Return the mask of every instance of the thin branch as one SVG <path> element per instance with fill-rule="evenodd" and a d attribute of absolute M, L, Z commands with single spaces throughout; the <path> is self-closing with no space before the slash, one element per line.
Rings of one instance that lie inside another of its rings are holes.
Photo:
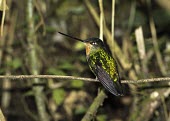
<path fill-rule="evenodd" d="M 92 82 L 99 82 L 98 80 L 90 78 L 77 77 L 73 76 L 68 76 L 52 75 L 0 75 L 0 79 L 13 79 L 11 80 L 17 79 L 21 79 L 19 80 L 26 79 L 40 78 L 43 79 L 56 79 L 71 80 L 80 80 Z M 131 84 L 144 83 L 157 82 L 170 81 L 170 77 L 161 77 L 159 78 L 150 78 L 146 79 L 132 80 L 121 80 L 121 83 Z"/>
<path fill-rule="evenodd" d="M 152 78 L 146 79 L 132 80 L 123 80 L 120 82 L 125 83 L 143 83 L 156 82 L 169 81 L 170 81 L 170 77 L 162 77 L 158 78 Z"/>
<path fill-rule="evenodd" d="M 43 36 L 45 36 L 46 32 L 46 28 L 43 16 L 40 5 L 40 1 L 36 0 L 34 2 L 34 3 L 38 13 L 40 17 L 40 20 L 38 24 L 36 25 L 35 30 L 36 32 L 40 27 L 41 25 L 43 28 Z"/>
<path fill-rule="evenodd" d="M 57 79 L 72 80 L 77 80 L 90 81 L 94 82 L 98 80 L 90 78 L 86 78 L 71 76 L 67 76 L 53 75 L 2 75 L 1 74 L 0 79 L 8 78 L 6 79 L 14 79 L 12 80 L 17 79 L 31 79 L 35 78 L 48 79 Z"/>

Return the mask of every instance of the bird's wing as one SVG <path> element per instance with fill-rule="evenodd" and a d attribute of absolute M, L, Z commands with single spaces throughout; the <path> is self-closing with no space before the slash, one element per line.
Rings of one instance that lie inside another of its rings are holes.
<path fill-rule="evenodd" d="M 114 80 L 108 75 L 110 74 L 106 74 L 108 73 L 101 67 L 103 66 L 96 65 L 96 70 L 95 68 L 96 75 L 98 79 L 102 84 L 105 88 L 113 94 L 117 96 L 119 96 L 123 95 L 123 92 L 121 87 L 120 80 L 118 80 L 114 82 Z M 119 77 L 116 78 L 119 79 Z"/>

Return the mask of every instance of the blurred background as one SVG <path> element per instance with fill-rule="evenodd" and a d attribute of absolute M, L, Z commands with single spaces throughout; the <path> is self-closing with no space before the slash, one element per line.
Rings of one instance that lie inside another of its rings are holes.
<path fill-rule="evenodd" d="M 8 8 L 5 12 L 5 19 L 4 23 L 3 34 L 0 38 L 0 75 L 35 75 L 39 74 L 46 75 L 68 75 L 80 77 L 96 78 L 90 70 L 86 61 L 84 44 L 66 37 L 57 33 L 59 31 L 74 36 L 78 38 L 85 39 L 92 37 L 99 37 L 99 20 L 100 10 L 98 0 L 50 0 L 46 1 L 40 0 L 6 0 Z M 110 48 L 118 63 L 119 72 L 122 80 L 135 80 L 147 78 L 166 77 L 170 76 L 170 2 L 167 0 L 127 0 L 115 0 L 115 37 L 114 48 Z M 5 79 L 1 79 L 0 84 L 0 107 L 8 121 L 80 121 L 83 117 L 94 100 L 102 86 L 98 83 L 79 80 L 49 79 L 17 79 L 13 80 Z M 170 120 L 170 92 L 169 87 L 170 83 L 166 82 L 156 82 L 152 83 L 132 84 L 123 84 L 125 92 L 125 96 L 121 97 L 117 97 L 107 92 L 107 97 L 94 116 L 93 121 L 166 121 Z M 111 43 L 107 41 L 111 35 L 112 0 L 103 0 L 103 7 L 105 18 L 106 27 L 104 29 L 104 42 L 106 42 L 109 48 Z M 143 33 L 139 35 L 137 32 L 138 27 L 142 27 Z M 0 18 L 3 18 L 3 9 L 0 5 Z M 142 42 L 137 40 L 138 36 L 144 38 Z"/>

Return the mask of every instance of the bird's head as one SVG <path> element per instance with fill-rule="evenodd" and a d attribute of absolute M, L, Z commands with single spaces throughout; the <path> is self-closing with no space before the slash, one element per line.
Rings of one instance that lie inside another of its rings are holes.
<path fill-rule="evenodd" d="M 84 40 L 74 37 L 71 36 L 60 32 L 57 32 L 63 35 L 71 38 L 82 42 L 85 44 L 86 48 L 86 55 L 88 55 L 93 52 L 95 52 L 95 51 L 103 48 L 104 46 L 104 45 L 101 39 L 97 38 L 92 37 L 94 38 L 89 38 L 85 40 Z"/>

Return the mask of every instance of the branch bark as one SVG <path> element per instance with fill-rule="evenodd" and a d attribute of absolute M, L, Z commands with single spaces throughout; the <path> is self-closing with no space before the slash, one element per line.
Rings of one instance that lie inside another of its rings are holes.
<path fill-rule="evenodd" d="M 72 76 L 68 76 L 52 75 L 0 75 L 0 79 L 10 79 L 14 80 L 19 79 L 21 80 L 26 79 L 31 79 L 35 78 L 44 79 L 56 79 L 71 80 L 80 80 L 92 82 L 100 82 L 96 79 L 88 78 L 78 77 Z M 157 78 L 149 78 L 145 79 L 133 80 L 121 80 L 121 83 L 126 84 L 131 84 L 144 83 L 157 82 L 170 81 L 170 77 L 161 77 Z"/>
<path fill-rule="evenodd" d="M 82 119 L 81 121 L 91 121 L 96 114 L 98 109 L 101 104 L 102 106 L 102 102 L 103 103 L 105 98 L 107 98 L 107 96 L 103 90 L 100 92 L 99 93 L 95 99 L 94 100 L 90 107 L 83 118 Z"/>

